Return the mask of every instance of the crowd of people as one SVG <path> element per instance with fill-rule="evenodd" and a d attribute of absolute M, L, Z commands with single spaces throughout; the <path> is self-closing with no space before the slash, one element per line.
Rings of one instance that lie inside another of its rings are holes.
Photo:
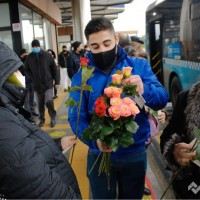
<path fill-rule="evenodd" d="M 89 148 L 87 158 L 87 172 L 93 199 L 142 199 L 144 193 L 151 195 L 151 191 L 144 187 L 147 164 L 146 149 L 152 138 L 158 130 L 158 124 L 165 124 L 165 128 L 161 136 L 160 148 L 166 165 L 175 175 L 179 169 L 180 172 L 173 183 L 174 189 L 178 198 L 196 199 L 200 198 L 199 194 L 188 190 L 188 186 L 193 182 L 200 186 L 200 167 L 191 161 L 196 157 L 196 152 L 192 150 L 191 142 L 195 137 L 193 133 L 195 127 L 200 128 L 199 121 L 199 92 L 200 84 L 198 83 L 188 91 L 181 92 L 171 117 L 164 109 L 168 100 L 167 92 L 152 71 L 143 46 L 144 42 L 137 36 L 130 37 L 126 34 L 117 34 L 110 20 L 103 18 L 94 18 L 85 26 L 85 36 L 88 44 L 84 46 L 81 42 L 77 41 L 72 44 L 72 51 L 67 51 L 67 46 L 63 45 L 57 61 L 55 52 L 51 49 L 43 50 L 40 46 L 40 42 L 35 39 L 31 42 L 33 52 L 29 53 L 23 48 L 18 56 L 8 47 L 0 41 L 0 118 L 1 122 L 0 135 L 0 198 L 19 198 L 32 199 L 36 198 L 53 199 L 82 199 L 76 177 L 71 167 L 61 151 L 69 148 L 76 144 L 76 136 L 66 136 L 61 139 L 59 148 L 46 132 L 40 128 L 45 124 L 45 106 L 47 107 L 50 118 L 50 127 L 54 127 L 56 123 L 56 111 L 54 107 L 54 99 L 58 97 L 58 89 L 60 84 L 65 93 L 69 86 L 80 86 L 81 78 L 80 57 L 85 56 L 89 61 L 89 65 L 94 67 L 94 72 L 88 83 L 93 88 L 93 92 L 84 92 L 79 117 L 76 108 L 69 109 L 68 118 L 73 134 L 77 129 L 77 119 L 79 119 L 78 136 L 81 140 L 84 129 L 90 124 L 92 112 L 96 99 L 101 95 L 110 82 L 112 74 L 126 66 L 134 67 L 129 78 L 124 79 L 124 85 L 137 85 L 137 92 L 145 101 L 145 106 L 140 107 L 140 112 L 135 119 L 140 129 L 133 136 L 135 143 L 126 148 L 121 147 L 115 152 L 99 139 L 85 143 Z M 107 187 L 107 178 L 103 175 L 98 175 L 99 162 L 97 162 L 91 173 L 89 173 L 100 152 L 111 152 L 110 191 Z M 80 101 L 80 94 L 78 90 L 69 95 L 78 102 Z M 158 111 L 158 117 L 151 116 L 150 109 Z M 35 99 L 37 99 L 38 113 L 35 109 Z M 34 122 L 37 115 L 39 119 L 38 125 Z"/>

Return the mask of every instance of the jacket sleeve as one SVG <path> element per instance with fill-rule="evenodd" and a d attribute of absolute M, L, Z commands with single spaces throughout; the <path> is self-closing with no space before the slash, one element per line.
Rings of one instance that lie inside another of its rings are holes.
<path fill-rule="evenodd" d="M 135 70 L 136 74 L 139 74 L 143 82 L 144 87 L 144 91 L 143 95 L 142 95 L 146 102 L 146 105 L 154 110 L 158 110 L 164 108 L 166 105 L 168 100 L 168 96 L 165 89 L 159 81 L 152 71 L 151 67 L 146 59 L 136 59 L 135 65 L 136 63 Z"/>
<path fill-rule="evenodd" d="M 174 160 L 173 152 L 175 144 L 182 142 L 186 142 L 187 137 L 186 139 L 185 135 L 186 131 L 184 127 L 185 123 L 185 118 L 184 111 L 186 106 L 187 96 L 188 92 L 183 92 L 179 94 L 177 100 L 172 116 L 166 128 L 164 129 L 160 139 L 160 144 L 161 152 L 163 156 L 165 162 L 167 166 L 168 167 L 173 171 L 175 172 L 179 167 L 179 166 L 175 159 Z"/>
<path fill-rule="evenodd" d="M 68 183 L 64 183 L 61 178 L 59 174 L 52 170 L 50 168 L 43 156 L 38 150 L 35 144 L 34 140 L 32 140 L 26 130 L 19 125 L 18 125 L 10 119 L 3 118 L 1 113 L 0 119 L 1 119 L 0 133 L 1 137 L 0 144 L 0 180 L 2 187 L 1 188 L 1 192 L 6 198 L 17 199 L 79 199 L 81 198 L 80 194 L 76 193 Z M 49 153 L 46 153 L 47 158 Z"/>
<path fill-rule="evenodd" d="M 32 82 L 31 76 L 31 72 L 29 64 L 29 54 L 28 57 L 27 57 L 25 62 L 24 65 L 24 71 L 26 79 L 27 80 L 31 81 Z"/>

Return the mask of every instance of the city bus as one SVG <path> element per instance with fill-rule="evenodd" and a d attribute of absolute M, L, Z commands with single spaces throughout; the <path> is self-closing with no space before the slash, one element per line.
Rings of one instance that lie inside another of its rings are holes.
<path fill-rule="evenodd" d="M 174 106 L 178 93 L 183 90 L 191 88 L 194 83 L 200 80 L 200 0 L 158 0 L 149 5 L 146 11 L 146 48 L 153 71 L 155 73 L 159 80 L 165 87 L 169 95 L 169 98 Z"/>

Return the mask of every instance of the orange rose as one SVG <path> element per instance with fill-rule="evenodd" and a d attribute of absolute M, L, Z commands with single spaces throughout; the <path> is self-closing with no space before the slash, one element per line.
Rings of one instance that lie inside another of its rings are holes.
<path fill-rule="evenodd" d="M 121 79 L 122 81 L 123 75 L 121 74 L 113 74 L 112 77 L 112 83 L 115 84 L 121 84 Z"/>
<path fill-rule="evenodd" d="M 130 106 L 126 105 L 127 104 L 122 104 L 121 107 L 121 116 L 123 117 L 127 117 L 131 115 L 132 115 L 132 114 Z"/>
<path fill-rule="evenodd" d="M 110 105 L 116 106 L 120 106 L 122 103 L 122 99 L 120 98 L 111 98 L 110 101 Z"/>
<path fill-rule="evenodd" d="M 131 67 L 123 67 L 122 71 L 124 76 L 127 78 L 128 77 L 131 75 L 131 72 L 133 68 Z"/>
<path fill-rule="evenodd" d="M 120 106 L 111 106 L 110 108 L 109 106 L 108 112 L 110 117 L 111 117 L 115 120 L 119 119 L 121 111 L 121 110 Z"/>
<path fill-rule="evenodd" d="M 112 97 L 119 98 L 120 98 L 120 97 L 122 93 L 122 89 L 120 88 L 114 87 L 113 90 Z"/>
<path fill-rule="evenodd" d="M 134 115 L 134 116 L 140 112 L 138 108 L 135 103 L 135 102 L 131 104 L 130 103 L 130 107 L 132 115 Z"/>
<path fill-rule="evenodd" d="M 108 98 L 117 97 L 115 98 L 120 98 L 122 91 L 122 89 L 120 88 L 115 87 L 111 86 L 109 87 L 104 89 L 104 92 Z"/>

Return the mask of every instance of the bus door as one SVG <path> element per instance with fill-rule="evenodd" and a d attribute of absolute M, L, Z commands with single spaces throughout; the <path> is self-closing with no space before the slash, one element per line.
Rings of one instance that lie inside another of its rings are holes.
<path fill-rule="evenodd" d="M 162 57 L 162 18 L 158 19 L 157 19 L 151 22 L 150 21 L 148 33 L 149 35 L 149 46 L 150 62 L 152 69 L 154 73 L 157 77 L 159 81 L 163 84 L 163 74 Z"/>

